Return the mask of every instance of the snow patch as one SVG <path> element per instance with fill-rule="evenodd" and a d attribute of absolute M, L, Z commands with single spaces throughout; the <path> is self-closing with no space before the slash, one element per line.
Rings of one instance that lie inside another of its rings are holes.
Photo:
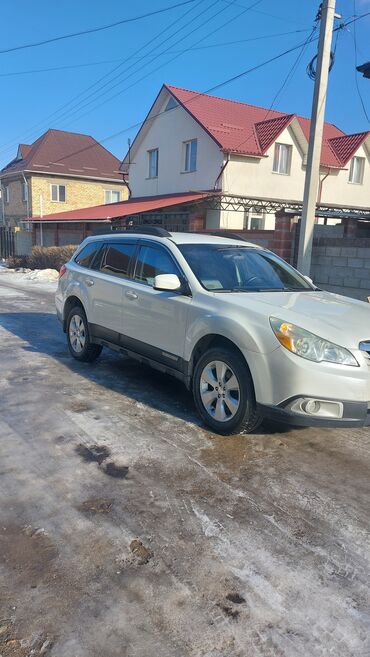
<path fill-rule="evenodd" d="M 31 280 L 47 282 L 51 282 L 55 281 L 59 278 L 59 274 L 57 270 L 48 268 L 50 269 L 38 270 L 34 270 L 30 272 L 25 274 L 24 277 L 27 280 Z"/>

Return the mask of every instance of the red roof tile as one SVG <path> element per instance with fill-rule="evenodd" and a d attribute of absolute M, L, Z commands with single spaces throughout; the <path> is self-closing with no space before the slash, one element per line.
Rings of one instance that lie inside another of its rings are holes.
<path fill-rule="evenodd" d="M 164 86 L 174 97 L 213 138 L 222 150 L 247 155 L 262 156 L 277 138 L 283 129 L 289 125 L 295 116 L 297 119 L 308 143 L 310 127 L 310 120 L 302 117 L 231 100 L 215 97 L 169 85 Z M 345 136 L 343 132 L 331 123 L 325 123 L 324 128 L 321 165 L 339 168 L 343 166 L 343 162 L 331 145 L 331 140 Z"/>
<path fill-rule="evenodd" d="M 33 217 L 30 221 L 34 222 L 63 221 L 108 221 L 114 218 L 123 217 L 184 203 L 199 200 L 210 195 L 210 192 L 200 192 L 196 193 L 182 193 L 148 197 L 138 197 L 121 202 L 96 206 L 70 211 L 46 215 L 43 217 Z"/>
<path fill-rule="evenodd" d="M 330 144 L 336 155 L 343 165 L 346 165 L 347 163 L 358 149 L 370 135 L 370 131 L 366 132 L 350 135 L 346 135 L 337 137 L 330 140 Z"/>
<path fill-rule="evenodd" d="M 43 172 L 64 175 L 122 181 L 122 174 L 119 170 L 120 162 L 117 158 L 100 144 L 91 136 L 82 134 L 50 129 L 40 137 L 31 145 L 20 144 L 20 150 L 23 160 L 15 159 L 2 169 L 1 173 L 6 174 L 21 171 Z"/>
<path fill-rule="evenodd" d="M 256 131 L 261 148 L 261 152 L 265 152 L 278 137 L 283 130 L 290 124 L 294 116 L 295 115 L 283 115 L 280 117 L 260 122 L 255 125 Z"/>

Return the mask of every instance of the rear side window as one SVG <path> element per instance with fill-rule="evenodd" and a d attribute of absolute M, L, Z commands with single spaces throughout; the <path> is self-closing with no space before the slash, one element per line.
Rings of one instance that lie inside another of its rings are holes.
<path fill-rule="evenodd" d="M 180 276 L 180 273 L 174 262 L 168 253 L 162 249 L 149 246 L 141 246 L 139 252 L 135 272 L 135 280 L 139 282 L 152 286 L 154 285 L 154 277 L 161 274 L 175 274 Z"/>
<path fill-rule="evenodd" d="M 87 244 L 77 256 L 75 259 L 76 263 L 83 267 L 90 267 L 93 260 L 100 246 L 99 242 L 92 242 Z"/>
<path fill-rule="evenodd" d="M 100 265 L 100 271 L 112 275 L 124 278 L 128 277 L 129 268 L 131 257 L 133 256 L 136 246 L 134 243 L 124 244 L 109 244 L 107 246 Z"/>

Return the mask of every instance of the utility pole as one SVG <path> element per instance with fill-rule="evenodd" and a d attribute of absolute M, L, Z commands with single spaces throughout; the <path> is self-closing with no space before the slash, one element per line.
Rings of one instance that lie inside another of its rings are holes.
<path fill-rule="evenodd" d="M 313 233 L 320 174 L 320 164 L 327 89 L 329 70 L 333 25 L 335 14 L 335 0 L 323 0 L 321 7 L 321 20 L 314 91 L 311 116 L 311 121 L 306 171 L 303 204 L 299 244 L 297 269 L 306 275 L 310 274 Z"/>

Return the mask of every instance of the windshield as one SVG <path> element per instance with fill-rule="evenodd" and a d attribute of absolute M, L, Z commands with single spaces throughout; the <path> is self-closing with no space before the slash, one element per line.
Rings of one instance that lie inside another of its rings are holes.
<path fill-rule="evenodd" d="M 280 258 L 272 253 L 255 248 L 239 246 L 200 244 L 185 244 L 178 246 L 195 275 L 204 288 L 210 291 L 221 292 L 247 292 L 270 291 L 309 291 L 314 289 L 306 279 Z"/>

